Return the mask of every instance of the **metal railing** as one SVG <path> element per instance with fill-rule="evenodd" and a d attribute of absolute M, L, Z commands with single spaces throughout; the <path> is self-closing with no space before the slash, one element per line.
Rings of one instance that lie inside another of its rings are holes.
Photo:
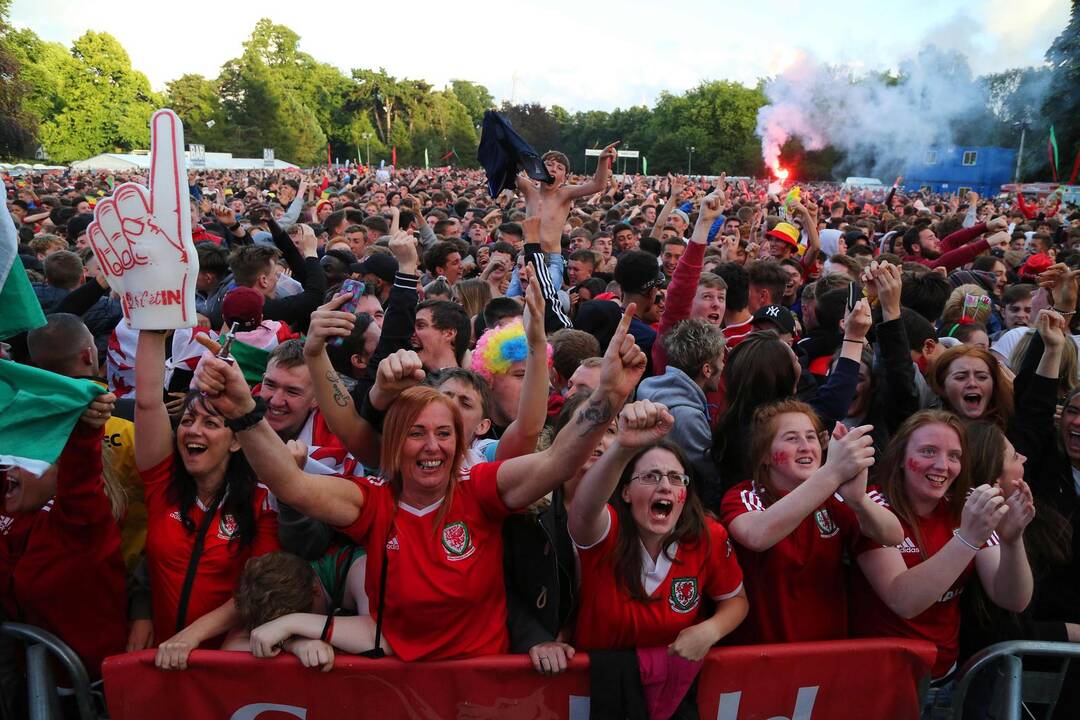
<path fill-rule="evenodd" d="M 29 720 L 61 720 L 62 714 L 55 680 L 49 658 L 51 654 L 67 671 L 73 687 L 73 694 L 80 720 L 96 720 L 100 717 L 94 708 L 89 678 L 83 662 L 70 647 L 53 634 L 34 626 L 18 623 L 6 622 L 0 624 L 0 634 L 18 639 L 26 645 L 26 662 Z"/>
<path fill-rule="evenodd" d="M 993 671 L 999 673 L 994 692 L 993 717 L 999 720 L 1020 720 L 1024 704 L 1028 703 L 1046 706 L 1046 718 L 1051 716 L 1060 695 L 1071 660 L 1080 656 L 1080 645 L 1070 643 L 1031 641 L 1009 641 L 993 645 L 973 655 L 959 671 L 957 684 L 952 700 L 952 709 L 955 720 L 963 718 L 964 701 L 972 681 L 982 672 Z M 1061 663 L 1056 671 L 1024 670 L 1024 657 L 1057 658 Z"/>

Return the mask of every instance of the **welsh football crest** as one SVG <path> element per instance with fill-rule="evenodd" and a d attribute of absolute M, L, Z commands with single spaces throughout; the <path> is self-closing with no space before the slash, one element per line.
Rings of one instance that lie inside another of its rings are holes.
<path fill-rule="evenodd" d="M 837 534 L 839 529 L 829 514 L 827 509 L 821 508 L 814 513 L 815 520 L 822 538 L 826 538 Z"/>
<path fill-rule="evenodd" d="M 472 543 L 471 535 L 466 525 L 459 521 L 445 525 L 442 535 L 442 544 L 447 552 L 447 558 L 452 561 L 464 560 L 475 552 L 475 547 Z"/>
<path fill-rule="evenodd" d="M 683 614 L 691 612 L 698 606 L 699 598 L 698 582 L 696 577 L 685 577 L 672 579 L 669 601 L 671 609 L 678 613 Z"/>
<path fill-rule="evenodd" d="M 231 539 L 238 529 L 238 523 L 232 514 L 223 514 L 219 522 L 219 528 L 218 535 L 223 539 Z"/>

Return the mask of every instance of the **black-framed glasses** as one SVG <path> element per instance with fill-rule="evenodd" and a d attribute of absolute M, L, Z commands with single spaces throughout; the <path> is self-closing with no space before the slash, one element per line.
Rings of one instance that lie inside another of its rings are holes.
<path fill-rule="evenodd" d="M 633 476 L 630 480 L 638 480 L 645 485 L 658 485 L 665 477 L 672 486 L 683 487 L 690 485 L 690 476 L 683 473 L 673 472 L 664 473 L 656 470 Z"/>

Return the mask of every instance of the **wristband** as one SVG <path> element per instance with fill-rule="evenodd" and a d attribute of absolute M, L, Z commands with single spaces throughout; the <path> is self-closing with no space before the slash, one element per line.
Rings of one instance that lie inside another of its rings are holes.
<path fill-rule="evenodd" d="M 966 540 L 960 533 L 960 531 L 958 528 L 953 530 L 953 535 L 961 541 L 965 545 L 977 553 L 980 549 L 980 548 Z"/>
<path fill-rule="evenodd" d="M 324 642 L 330 644 L 332 640 L 334 625 L 334 614 L 328 615 L 322 632 L 320 638 Z"/>
<path fill-rule="evenodd" d="M 1062 315 L 1072 315 L 1076 313 L 1076 311 L 1074 310 L 1069 310 L 1069 311 L 1057 309 L 1056 307 L 1052 309 L 1056 312 Z"/>
<path fill-rule="evenodd" d="M 225 426 L 236 433 L 250 429 L 260 422 L 264 417 L 266 410 L 266 404 L 264 399 L 260 397 L 255 397 L 255 406 L 253 410 L 242 416 L 234 419 L 225 419 Z"/>
<path fill-rule="evenodd" d="M 865 345 L 866 341 L 864 340 L 858 340 L 845 338 L 844 337 L 843 342 L 853 343 L 863 345 Z"/>

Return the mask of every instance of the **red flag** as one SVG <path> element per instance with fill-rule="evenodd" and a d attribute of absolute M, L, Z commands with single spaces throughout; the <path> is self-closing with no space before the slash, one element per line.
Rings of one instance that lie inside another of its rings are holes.
<path fill-rule="evenodd" d="M 392 146 L 391 159 L 391 164 L 396 167 L 397 162 L 396 157 L 396 146 Z"/>
<path fill-rule="evenodd" d="M 440 161 L 444 161 L 454 156 L 455 152 L 452 148 L 451 150 L 445 153 L 440 159 Z"/>
<path fill-rule="evenodd" d="M 1071 174 L 1069 180 L 1070 185 L 1074 184 L 1080 171 L 1080 151 L 1078 151 Z"/>
<path fill-rule="evenodd" d="M 331 145 L 328 141 L 327 152 L 328 167 L 332 167 L 331 150 Z"/>

